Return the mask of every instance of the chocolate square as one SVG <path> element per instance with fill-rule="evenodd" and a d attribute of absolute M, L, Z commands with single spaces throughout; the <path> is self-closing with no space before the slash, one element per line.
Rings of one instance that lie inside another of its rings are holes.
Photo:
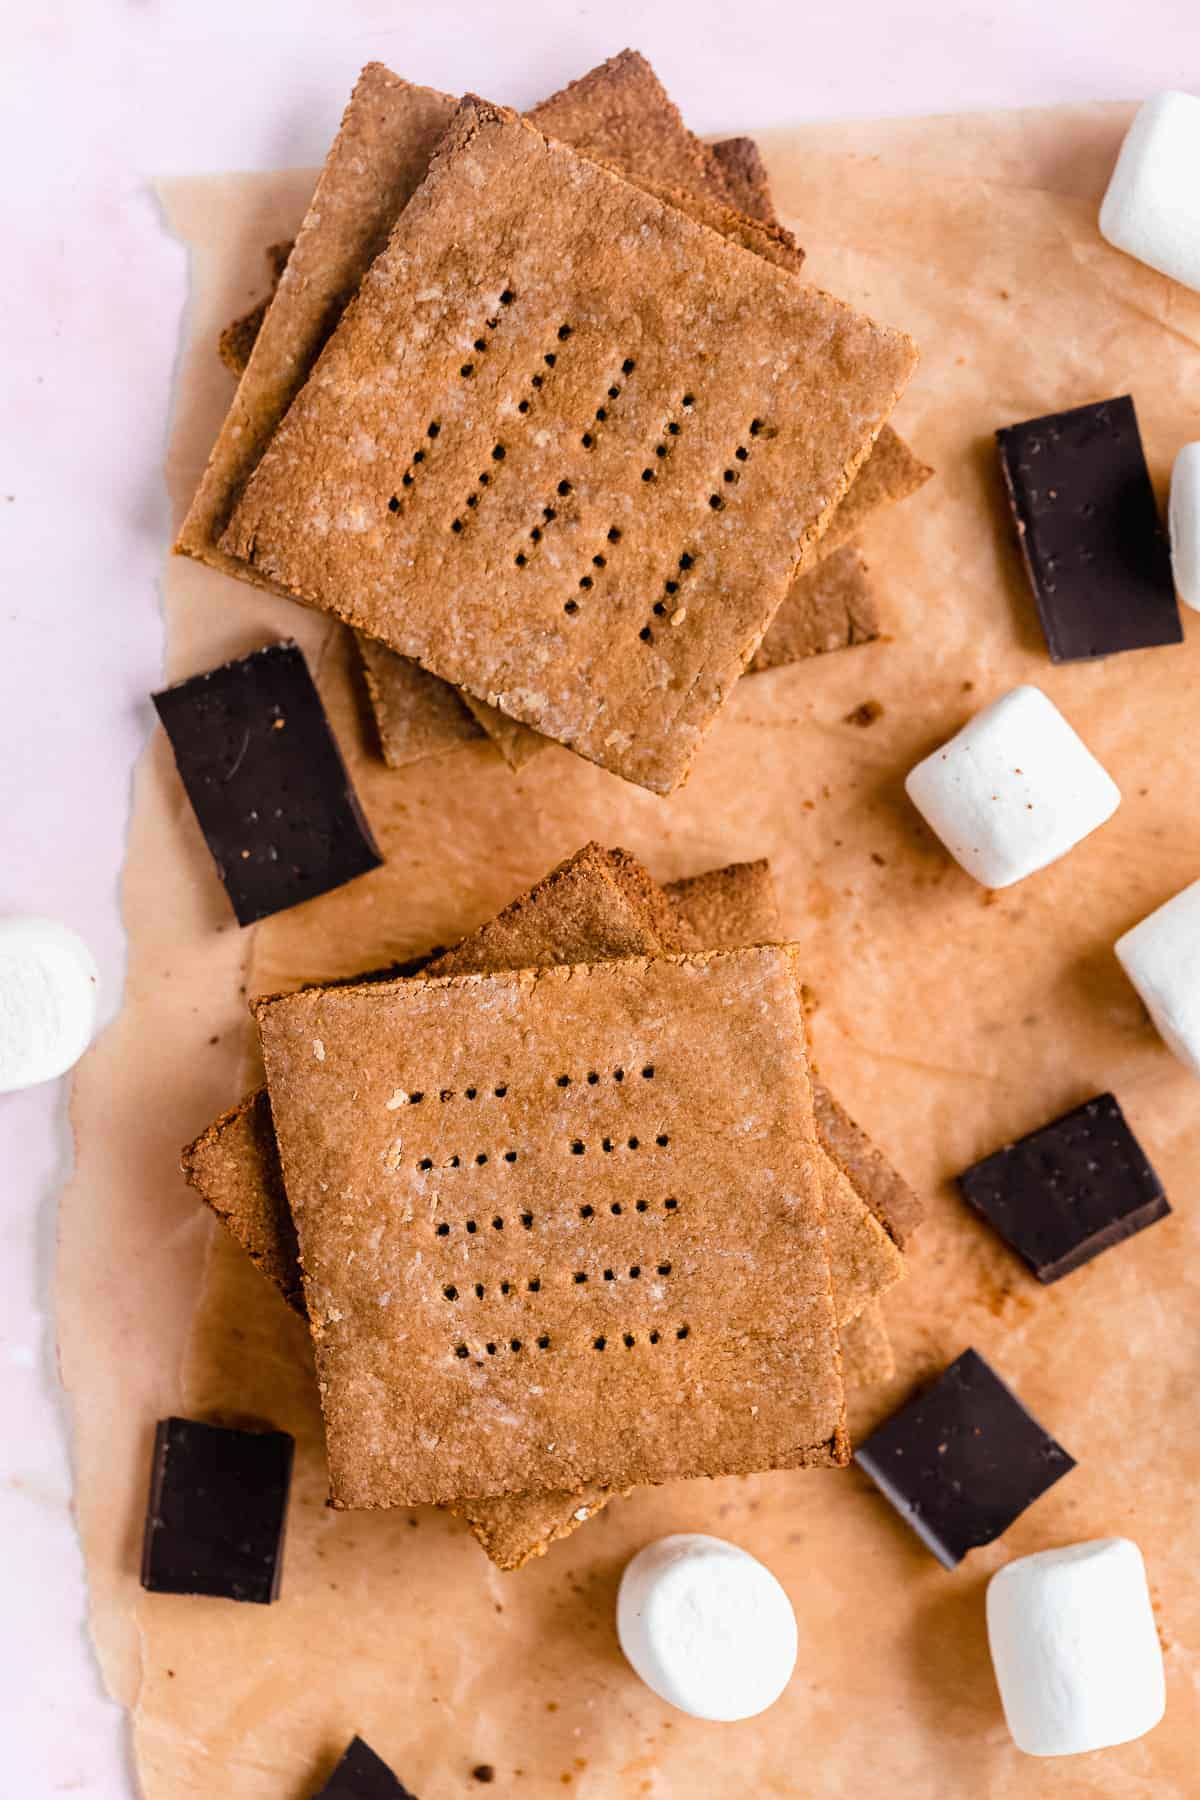
<path fill-rule="evenodd" d="M 160 1422 L 156 1432 L 141 1572 L 142 1585 L 151 1592 L 211 1596 L 265 1604 L 277 1599 L 294 1443 L 288 1433 L 235 1430 L 172 1416 Z"/>
<path fill-rule="evenodd" d="M 362 1738 L 356 1734 L 329 1779 L 311 1800 L 417 1800 Z"/>
<path fill-rule="evenodd" d="M 1171 1210 L 1158 1177 L 1127 1124 L 1114 1094 L 1104 1093 L 971 1166 L 957 1178 L 966 1203 L 992 1226 L 1043 1284 L 1056 1281 L 1109 1248 L 1169 1214 Z"/>
<path fill-rule="evenodd" d="M 1075 1466 L 1074 1459 L 1042 1428 L 978 1353 L 969 1348 L 928 1388 L 887 1421 L 857 1450 L 855 1459 L 946 1568 L 954 1568 L 968 1550 L 997 1539 L 1029 1505 Z"/>
<path fill-rule="evenodd" d="M 153 701 L 168 735 L 183 782 L 240 924 L 245 925 L 336 888 L 379 865 L 383 861 L 354 791 L 320 699 L 297 644 L 285 640 L 154 694 Z"/>
<path fill-rule="evenodd" d="M 1123 396 L 997 430 L 996 437 L 1022 551 L 1053 662 L 1096 658 L 1123 651 L 1183 641 L 1166 536 L 1161 524 L 1130 396 Z"/>

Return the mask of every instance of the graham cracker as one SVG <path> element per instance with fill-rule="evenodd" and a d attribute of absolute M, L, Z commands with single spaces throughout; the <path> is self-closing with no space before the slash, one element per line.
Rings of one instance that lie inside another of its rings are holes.
<path fill-rule="evenodd" d="M 880 1303 L 872 1302 L 859 1316 L 841 1331 L 841 1344 L 843 1360 L 843 1377 L 848 1390 L 866 1388 L 891 1380 L 895 1373 L 895 1357 Z"/>
<path fill-rule="evenodd" d="M 451 686 L 375 641 L 356 633 L 366 689 L 377 726 L 382 754 L 390 767 L 401 768 L 488 736 L 458 693 Z"/>
<path fill-rule="evenodd" d="M 342 308 L 329 293 L 353 293 L 372 255 L 425 167 L 428 149 L 454 108 L 451 97 L 411 86 L 376 63 L 363 70 L 303 229 L 305 280 L 285 297 L 269 333 L 276 353 L 257 364 L 222 432 L 176 547 L 243 578 L 254 575 L 221 555 L 215 542 L 232 506 L 232 495 L 256 463 L 289 399 L 303 381 Z M 719 202 L 731 179 L 726 166 L 724 187 L 699 171 L 704 158 L 645 59 L 628 50 L 533 110 L 541 127 L 590 154 L 609 158 L 633 180 L 649 169 L 676 183 L 676 192 L 662 195 L 759 254 L 773 255 L 772 243 L 749 235 L 748 223 Z M 365 639 L 360 644 L 385 760 L 395 768 L 444 752 L 477 735 L 436 676 L 422 676 L 404 659 Z M 542 737 L 468 695 L 462 702 L 514 770 L 523 766 L 544 744 Z M 222 351 L 233 364 L 251 352 L 267 301 L 223 333 Z M 279 363 L 287 361 L 290 343 L 295 359 L 293 384 L 279 391 Z M 882 499 L 903 497 L 875 472 L 869 491 Z M 808 601 L 801 582 L 784 604 L 803 616 Z M 380 173 L 373 189 L 363 189 L 363 158 L 373 159 Z M 278 279 L 289 245 L 267 251 Z M 801 257 L 788 240 L 779 259 L 798 268 Z M 229 489 L 216 512 L 212 504 L 224 483 Z M 868 516 L 860 497 L 857 518 Z"/>
<path fill-rule="evenodd" d="M 768 224 L 725 203 L 706 196 L 689 195 L 649 177 L 643 167 L 630 173 L 621 164 L 609 166 L 649 194 L 676 208 L 731 242 L 792 274 L 800 274 L 804 260 L 804 252 L 788 229 L 777 223 Z"/>
<path fill-rule="evenodd" d="M 867 562 L 856 545 L 846 544 L 824 558 L 793 586 L 759 646 L 748 668 L 750 674 L 813 656 L 877 640 L 882 627 L 869 583 Z M 843 505 L 852 503 L 853 490 Z"/>
<path fill-rule="evenodd" d="M 719 867 L 666 885 L 663 892 L 697 945 L 707 948 L 740 948 L 758 944 L 782 942 L 784 938 L 776 893 L 767 858 Z"/>
<path fill-rule="evenodd" d="M 589 156 L 627 171 L 634 180 L 643 176 L 697 199 L 711 199 L 728 206 L 737 204 L 719 159 L 687 129 L 679 112 L 646 59 L 634 50 L 626 49 L 546 99 L 529 116 L 543 131 L 581 149 Z"/>
<path fill-rule="evenodd" d="M 728 948 L 781 941 L 785 935 L 768 860 L 761 859 L 722 867 L 669 885 L 664 891 L 697 941 L 707 946 Z M 837 1164 L 856 1194 L 868 1207 L 900 1251 L 906 1249 L 925 1212 L 922 1201 L 876 1145 L 814 1074 L 813 1087 L 816 1124 L 822 1148 Z"/>
<path fill-rule="evenodd" d="M 376 62 L 361 71 L 298 238 L 299 254 L 259 346 L 253 313 L 226 332 L 230 356 L 248 358 L 242 380 L 175 548 L 233 576 L 274 585 L 221 552 L 217 544 L 233 505 L 287 407 L 306 379 L 340 314 L 428 166 L 430 153 L 455 110 L 454 98 L 404 81 Z M 672 179 L 681 192 L 721 201 L 726 189 L 703 147 L 692 139 L 648 64 L 634 52 L 624 52 L 546 103 L 548 129 L 561 136 L 577 131 L 582 149 L 613 157 L 628 143 L 637 163 Z M 367 652 L 385 756 L 396 767 L 464 741 L 454 709 L 424 688 Z M 532 747 L 511 726 L 501 729 L 497 748 L 518 767 Z M 498 715 L 484 710 L 474 716 L 489 735 L 496 735 Z M 631 126 L 635 113 L 641 122 L 635 146 Z"/>
<path fill-rule="evenodd" d="M 934 470 L 921 461 L 891 426 L 885 424 L 879 433 L 874 446 L 850 492 L 831 520 L 819 544 L 817 558 L 829 557 L 856 537 L 868 519 L 879 511 L 912 495 L 932 477 Z"/>
<path fill-rule="evenodd" d="M 376 62 L 363 69 L 319 178 L 308 213 L 294 243 L 242 379 L 174 548 L 242 580 L 260 574 L 220 552 L 219 541 L 237 498 L 278 423 L 305 382 L 325 342 L 369 265 L 385 244 L 393 221 L 423 178 L 433 150 L 455 111 L 454 98 L 406 83 Z"/>
<path fill-rule="evenodd" d="M 710 148 L 724 178 L 732 202 L 742 213 L 768 224 L 777 223 L 766 167 L 757 144 L 752 138 L 742 136 L 716 142 Z"/>
<path fill-rule="evenodd" d="M 454 98 L 405 82 L 376 62 L 362 70 L 314 191 L 313 198 L 253 344 L 237 390 L 174 548 L 234 578 L 274 586 L 266 577 L 222 552 L 218 543 L 238 497 L 281 418 L 302 387 L 361 277 L 384 243 L 395 218 L 425 174 L 430 154 L 454 112 Z M 464 739 L 462 720 L 444 697 L 432 703 L 430 685 L 392 673 L 384 679 L 386 699 L 379 716 L 381 734 L 397 765 L 457 747 Z M 377 671 L 371 698 L 381 693 Z"/>
<path fill-rule="evenodd" d="M 907 1247 L 925 1212 L 923 1202 L 868 1136 L 820 1081 L 814 1081 L 814 1104 L 821 1143 L 901 1251 Z"/>
<path fill-rule="evenodd" d="M 457 945 L 439 955 L 422 972 L 433 977 L 646 957 L 695 947 L 683 937 L 675 909 L 634 856 L 620 848 L 610 849 L 590 842 Z"/>
<path fill-rule="evenodd" d="M 691 134 L 648 62 L 636 52 L 625 50 L 533 109 L 528 117 L 538 128 L 570 145 L 737 244 L 796 274 L 804 258 L 792 235 L 774 221 L 765 223 L 730 206 L 725 182 L 706 147 Z M 464 703 L 513 771 L 519 771 L 551 741 L 472 695 L 463 694 Z"/>
<path fill-rule="evenodd" d="M 188 1181 L 241 1244 L 257 1268 L 275 1284 L 289 1305 L 302 1314 L 306 1313 L 297 1239 L 284 1183 L 268 1095 L 265 1087 L 245 1097 L 237 1106 L 223 1114 L 183 1151 L 180 1164 Z"/>
<path fill-rule="evenodd" d="M 908 378 L 916 355 L 911 343 L 722 240 L 499 108 L 464 102 L 429 170 L 248 484 L 221 544 L 296 593 L 629 780 L 668 793 L 684 779 L 701 740 Z"/>
<path fill-rule="evenodd" d="M 630 853 L 590 843 L 450 950 L 360 979 L 385 979 L 398 974 L 437 976 L 654 955 L 695 948 L 737 948 L 781 939 L 776 900 L 766 860 L 714 870 L 660 889 Z M 216 1121 L 182 1153 L 183 1169 L 190 1183 L 292 1303 L 303 1285 L 266 1090 L 261 1088 Z M 901 1179 L 839 1108 L 836 1143 L 845 1148 L 847 1129 L 857 1133 L 855 1166 L 847 1171 L 849 1184 L 828 1183 L 828 1224 L 837 1245 L 834 1271 L 839 1323 L 846 1323 L 902 1275 L 902 1265 L 876 1223 L 880 1202 Z"/>
<path fill-rule="evenodd" d="M 596 1478 L 613 1485 L 847 1461 L 842 1384 L 797 976 L 788 947 L 769 948 L 305 991 L 255 1004 L 287 1190 L 300 1241 L 335 1506 L 367 1508 L 578 1486 Z"/>
<path fill-rule="evenodd" d="M 514 772 L 518 772 L 538 753 L 549 746 L 550 741 L 540 733 L 506 715 L 498 709 L 465 692 L 459 692 L 459 698 L 481 730 L 489 737 L 503 759 Z"/>
<path fill-rule="evenodd" d="M 246 365 L 292 249 L 293 241 L 289 239 L 268 246 L 265 253 L 269 274 L 269 287 L 266 296 L 223 329 L 218 339 L 218 353 L 223 363 L 240 379 Z"/>
<path fill-rule="evenodd" d="M 422 972 L 442 974 L 539 962 L 574 962 L 584 957 L 649 954 L 702 944 L 708 932 L 713 943 L 749 942 L 779 935 L 776 901 L 766 862 L 733 866 L 674 884 L 667 897 L 629 853 L 589 844 L 454 949 L 422 964 Z M 276 1281 L 298 1311 L 305 1311 L 298 1255 L 266 1090 L 261 1090 L 224 1117 L 183 1153 L 183 1168 L 192 1184 L 265 1269 L 261 1248 L 264 1226 L 277 1221 Z M 612 1488 L 593 1482 L 578 1492 L 545 1493 L 453 1504 L 493 1562 L 514 1570 L 567 1535 L 612 1497 Z M 868 1230 L 861 1196 L 855 1196 L 852 1209 L 859 1224 L 847 1258 L 843 1240 L 835 1251 L 842 1261 L 833 1269 L 844 1331 L 854 1331 L 849 1315 L 862 1301 L 848 1284 L 853 1261 L 881 1291 L 901 1269 L 876 1226 Z M 846 1191 L 837 1184 L 829 1190 L 834 1210 L 848 1207 Z M 870 1248 L 884 1250 L 876 1272 L 864 1263 Z M 251 1130 L 241 1122 L 245 1113 L 253 1114 Z"/>

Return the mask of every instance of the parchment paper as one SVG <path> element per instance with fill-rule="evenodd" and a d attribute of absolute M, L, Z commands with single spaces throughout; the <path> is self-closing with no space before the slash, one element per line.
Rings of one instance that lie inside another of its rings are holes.
<path fill-rule="evenodd" d="M 1187 645 L 1064 668 L 1049 665 L 1006 516 L 990 435 L 997 424 L 1131 389 L 1159 485 L 1179 444 L 1200 434 L 1200 300 L 1119 256 L 1098 239 L 1095 206 L 1130 109 L 1090 110 L 806 129 L 763 138 L 779 209 L 807 247 L 812 278 L 915 335 L 925 360 L 895 422 L 939 472 L 934 484 L 872 529 L 865 544 L 891 640 L 742 682 L 683 791 L 665 803 L 553 749 L 515 778 L 484 745 L 399 773 L 374 760 L 341 639 L 316 617 L 179 560 L 165 571 L 169 676 L 178 677 L 289 630 L 313 658 L 388 864 L 361 882 L 246 934 L 234 927 L 159 736 L 139 769 L 124 893 L 132 956 L 126 1009 L 76 1079 L 77 1175 L 63 1202 L 58 1329 L 76 1417 L 80 1520 L 92 1583 L 94 1632 L 112 1689 L 131 1706 L 145 1794 L 302 1800 L 358 1729 L 424 1800 L 475 1792 L 474 1765 L 493 1764 L 498 1794 L 959 1796 L 995 1800 L 1193 1794 L 1197 1742 L 1198 1228 L 1200 1089 L 1160 1045 L 1110 952 L 1117 935 L 1200 871 L 1200 789 L 1192 776 L 1200 631 L 1186 616 Z M 251 1079 L 239 984 L 267 989 L 452 941 L 590 836 L 627 845 L 663 880 L 739 857 L 771 856 L 791 930 L 810 955 L 816 1053 L 829 1082 L 931 1204 L 906 1284 L 888 1304 L 899 1374 L 854 1423 L 865 1426 L 973 1342 L 1080 1462 L 997 1543 L 945 1573 L 855 1469 L 681 1485 L 635 1494 L 517 1576 L 494 1572 L 460 1525 L 443 1514 L 337 1515 L 325 1510 L 318 1419 L 303 1328 L 205 1219 L 177 1173 L 177 1149 Z M 1167 1657 L 1168 1718 L 1139 1744 L 1060 1763 L 1022 1758 L 1005 1733 L 986 1650 L 982 1593 L 989 1573 L 1015 1554 L 1108 1532 L 1132 1535 L 1146 1552 Z M 903 773 L 978 706 L 1021 679 L 1037 681 L 1061 706 L 1123 788 L 1117 818 L 1060 864 L 1001 895 L 987 895 L 951 864 L 903 800 Z M 798 1673 L 773 1711 L 742 1726 L 706 1726 L 669 1711 L 622 1664 L 612 1627 L 615 1588 L 625 1557 L 660 1531 L 699 1528 L 725 1534 L 764 1558 L 788 1588 L 800 1623 Z M 167 1409 L 269 1418 L 299 1439 L 282 1601 L 271 1609 L 140 1595 L 136 1572 L 152 1424 Z M 948 1178 L 970 1160 L 1105 1086 L 1114 1088 L 1176 1204 L 1172 1218 L 1043 1291 L 958 1202 Z M 282 176 L 173 184 L 170 222 L 194 252 L 194 292 L 167 473 L 181 511 L 229 397 L 214 335 L 258 289 L 262 246 L 294 228 L 312 177 Z M 868 698 L 884 709 L 868 729 L 845 721 Z"/>

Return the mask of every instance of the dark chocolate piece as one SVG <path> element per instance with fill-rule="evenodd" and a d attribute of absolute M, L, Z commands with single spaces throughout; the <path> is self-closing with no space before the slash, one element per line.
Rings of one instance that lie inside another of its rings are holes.
<path fill-rule="evenodd" d="M 855 1459 L 945 1567 L 953 1568 L 970 1549 L 994 1541 L 1041 1494 L 1075 1466 L 1074 1459 L 1042 1428 L 978 1353 L 969 1348 L 926 1390 L 888 1420 L 856 1451 Z"/>
<path fill-rule="evenodd" d="M 992 1226 L 1042 1283 L 1054 1282 L 1106 1250 L 1170 1213 L 1160 1180 L 1125 1121 L 1114 1094 L 1104 1093 L 973 1165 L 957 1178 L 966 1203 Z"/>
<path fill-rule="evenodd" d="M 997 430 L 996 437 L 1022 551 L 1053 662 L 1088 659 L 1128 650 L 1183 641 L 1168 548 L 1144 456 L 1132 398 L 1123 396 Z"/>
<path fill-rule="evenodd" d="M 160 1421 L 156 1432 L 141 1572 L 142 1585 L 151 1592 L 211 1596 L 266 1604 L 278 1597 L 294 1441 L 287 1433 L 241 1431 L 174 1417 Z"/>
<path fill-rule="evenodd" d="M 329 1780 L 311 1800 L 417 1800 L 362 1738 L 355 1735 Z"/>
<path fill-rule="evenodd" d="M 286 640 L 154 694 L 153 701 L 170 740 L 180 774 L 240 924 L 245 925 L 326 892 L 380 865 L 382 859 L 353 789 L 319 697 L 297 644 Z"/>

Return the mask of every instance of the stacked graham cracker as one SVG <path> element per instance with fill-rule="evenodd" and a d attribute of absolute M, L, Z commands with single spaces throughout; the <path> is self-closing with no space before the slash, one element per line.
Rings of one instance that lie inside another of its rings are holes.
<path fill-rule="evenodd" d="M 625 778 L 665 793 L 684 780 L 706 731 L 741 674 L 877 634 L 855 535 L 864 520 L 929 474 L 885 422 L 916 360 L 913 345 L 804 283 L 798 247 L 774 218 L 760 163 L 747 139 L 711 149 L 692 137 L 644 60 L 627 51 L 521 118 L 472 98 L 459 103 L 370 65 L 359 80 L 294 247 L 273 251 L 282 276 L 265 315 L 239 322 L 224 346 L 242 380 L 176 547 L 234 576 L 278 587 L 356 627 L 386 758 L 403 765 L 485 731 L 517 767 L 552 738 Z"/>
<path fill-rule="evenodd" d="M 886 1376 L 891 1360 L 878 1300 L 903 1275 L 902 1249 L 920 1214 L 916 1198 L 810 1072 L 800 974 L 780 927 L 766 865 L 739 865 L 661 890 L 628 854 L 590 845 L 452 950 L 423 965 L 255 1002 L 269 1085 L 219 1120 L 184 1153 L 188 1179 L 311 1327 L 326 1426 L 333 1505 L 353 1508 L 436 1502 L 454 1507 L 500 1567 L 516 1568 L 639 1482 L 846 1461 L 844 1385 Z"/>

